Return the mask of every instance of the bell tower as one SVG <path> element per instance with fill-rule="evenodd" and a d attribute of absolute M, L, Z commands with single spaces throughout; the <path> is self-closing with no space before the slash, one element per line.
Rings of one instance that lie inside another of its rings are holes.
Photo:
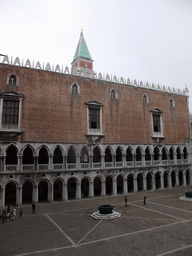
<path fill-rule="evenodd" d="M 73 60 L 71 64 L 72 65 L 71 69 L 71 73 L 77 72 L 80 71 L 85 70 L 89 72 L 92 72 L 93 70 L 93 61 L 90 54 L 86 43 L 83 34 L 83 30 L 81 30 L 80 38 L 78 43 L 77 47 Z"/>

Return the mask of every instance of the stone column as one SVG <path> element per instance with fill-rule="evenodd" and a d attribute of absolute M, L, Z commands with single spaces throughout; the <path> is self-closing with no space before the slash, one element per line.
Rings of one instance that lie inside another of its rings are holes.
<path fill-rule="evenodd" d="M 80 155 L 78 155 L 80 154 L 76 155 L 76 169 L 79 170 L 80 168 Z"/>
<path fill-rule="evenodd" d="M 63 183 L 62 197 L 62 198 L 63 201 L 67 201 L 68 199 L 68 193 L 67 188 L 67 184 Z"/>
<path fill-rule="evenodd" d="M 144 191 L 148 189 L 147 188 L 146 176 L 144 176 L 143 179 L 143 187 Z"/>
<path fill-rule="evenodd" d="M 116 159 L 116 154 L 114 154 L 116 153 L 112 154 L 112 166 L 115 167 Z"/>
<path fill-rule="evenodd" d="M 34 170 L 38 170 L 38 156 L 36 154 L 34 157 Z"/>
<path fill-rule="evenodd" d="M 18 173 L 19 172 L 23 171 L 22 166 L 22 155 L 18 155 L 18 159 L 17 168 Z"/>
<path fill-rule="evenodd" d="M 90 163 L 89 164 L 90 168 L 93 168 L 93 154 L 90 154 L 89 157 L 89 161 Z"/>
<path fill-rule="evenodd" d="M 49 154 L 48 161 L 48 168 L 49 170 L 53 170 L 53 154 Z"/>
<path fill-rule="evenodd" d="M 105 181 L 101 181 L 101 196 L 106 196 L 106 186 Z"/>
<path fill-rule="evenodd" d="M 5 189 L 4 188 L 0 188 L 0 206 L 3 206 L 4 208 L 5 204 Z"/>
<path fill-rule="evenodd" d="M 164 189 L 164 181 L 163 174 L 162 172 L 160 177 L 161 179 L 161 188 Z"/>
<path fill-rule="evenodd" d="M 90 181 L 89 184 L 89 196 L 90 198 L 94 197 L 94 190 L 93 181 Z"/>
<path fill-rule="evenodd" d="M 53 185 L 52 184 L 48 184 L 48 200 L 51 204 L 53 201 Z"/>
<path fill-rule="evenodd" d="M 174 164 L 177 164 L 177 156 L 176 152 L 173 152 L 173 156 Z"/>
<path fill-rule="evenodd" d="M 134 153 L 132 154 L 133 158 L 133 166 L 136 166 L 136 153 Z"/>
<path fill-rule="evenodd" d="M 22 203 L 22 187 L 17 187 L 16 190 L 16 205 L 21 205 Z"/>
<path fill-rule="evenodd" d="M 76 183 L 76 199 L 80 199 L 81 197 L 81 183 L 77 182 L 79 183 Z"/>
<path fill-rule="evenodd" d="M 142 155 L 141 153 L 142 165 L 143 167 L 145 164 L 145 153 L 143 153 Z"/>
<path fill-rule="evenodd" d="M 67 155 L 63 155 L 63 169 L 66 170 L 67 168 Z"/>
<path fill-rule="evenodd" d="M 101 168 L 104 168 L 105 164 L 105 154 L 101 154 Z"/>
<path fill-rule="evenodd" d="M 117 180 L 113 180 L 113 195 L 117 195 Z"/>
<path fill-rule="evenodd" d="M 1 163 L 2 167 L 1 165 L 1 171 L 4 172 L 6 171 L 5 160 L 5 156 L 2 156 Z"/>
<path fill-rule="evenodd" d="M 124 180 L 123 178 L 123 189 L 124 193 L 127 193 L 128 191 L 128 184 L 127 186 L 128 182 L 126 177 Z"/>
<path fill-rule="evenodd" d="M 155 175 L 152 175 L 152 190 L 155 190 L 156 188 L 155 179 Z"/>
<path fill-rule="evenodd" d="M 124 168 L 126 165 L 126 153 L 123 153 L 122 156 L 122 160 Z"/>
<path fill-rule="evenodd" d="M 186 180 L 186 173 L 187 172 L 183 173 L 183 186 L 186 186 L 187 185 Z"/>
<path fill-rule="evenodd" d="M 180 173 L 175 170 L 176 184 L 174 185 L 179 186 L 179 177 L 178 176 L 179 174 Z"/>
<path fill-rule="evenodd" d="M 133 178 L 134 182 L 134 192 L 138 192 L 137 180 L 137 176 L 135 179 L 135 177 Z"/>
<path fill-rule="evenodd" d="M 34 185 L 33 188 L 32 201 L 36 203 L 38 203 L 38 186 Z"/>

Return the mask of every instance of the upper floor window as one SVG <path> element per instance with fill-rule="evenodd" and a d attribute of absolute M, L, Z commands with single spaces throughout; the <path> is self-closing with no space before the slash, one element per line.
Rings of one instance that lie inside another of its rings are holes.
<path fill-rule="evenodd" d="M 74 94 L 80 94 L 80 88 L 78 84 L 77 83 L 73 83 L 71 86 L 71 93 Z"/>
<path fill-rule="evenodd" d="M 147 95 L 145 94 L 143 94 L 142 99 L 142 101 L 144 104 L 149 103 L 149 100 Z"/>
<path fill-rule="evenodd" d="M 0 126 L 0 130 L 20 130 L 21 115 L 22 101 L 23 95 L 20 94 L 15 92 L 2 92 L 1 94 L 0 92 L 1 104 L 1 111 Z"/>
<path fill-rule="evenodd" d="M 175 106 L 174 100 L 172 99 L 170 99 L 169 102 L 170 103 L 170 107 L 174 108 Z"/>
<path fill-rule="evenodd" d="M 113 99 L 117 99 L 117 91 L 114 89 L 113 88 L 110 92 L 110 98 Z"/>
<path fill-rule="evenodd" d="M 94 101 L 93 101 L 85 103 L 87 104 L 88 118 L 88 133 L 91 134 L 101 134 L 102 132 L 102 104 L 99 104 L 101 103 Z"/>
<path fill-rule="evenodd" d="M 17 76 L 14 74 L 10 74 L 8 78 L 8 85 L 13 85 L 11 86 L 17 85 Z"/>
<path fill-rule="evenodd" d="M 152 120 L 153 136 L 156 137 L 162 137 L 163 135 L 162 119 L 162 111 L 156 108 L 157 109 L 151 110 L 152 114 Z"/>

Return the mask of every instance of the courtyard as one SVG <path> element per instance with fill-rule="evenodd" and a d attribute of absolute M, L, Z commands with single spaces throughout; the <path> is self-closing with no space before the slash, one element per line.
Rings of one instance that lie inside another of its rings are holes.
<path fill-rule="evenodd" d="M 192 185 L 185 187 L 177 187 L 169 189 L 134 193 L 127 194 L 128 200 L 128 206 L 124 207 L 124 195 L 111 196 L 77 200 L 70 200 L 66 202 L 44 203 L 36 205 L 36 214 L 32 214 L 31 205 L 23 205 L 17 208 L 17 215 L 16 220 L 7 222 L 0 224 L 0 230 L 1 234 L 0 243 L 0 255 L 13 255 L 17 256 L 26 255 L 79 255 L 127 255 L 154 255 L 158 256 L 163 255 L 192 255 L 192 201 L 182 201 L 178 199 L 184 195 L 185 191 L 192 190 Z M 98 220 L 94 219 L 89 215 L 98 210 L 100 204 L 110 204 L 114 206 L 114 210 L 121 213 L 121 218 L 112 220 Z M 147 197 L 147 204 L 143 205 L 143 199 L 144 193 Z M 21 209 L 23 213 L 22 218 L 18 217 Z"/>

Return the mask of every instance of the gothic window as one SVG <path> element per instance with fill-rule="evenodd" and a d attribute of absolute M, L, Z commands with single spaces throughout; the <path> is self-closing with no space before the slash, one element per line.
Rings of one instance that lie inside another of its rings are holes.
<path fill-rule="evenodd" d="M 78 84 L 77 83 L 73 83 L 71 86 L 71 93 L 74 94 L 80 94 L 80 88 Z"/>
<path fill-rule="evenodd" d="M 8 78 L 8 85 L 13 85 L 11 86 L 17 85 L 17 76 L 14 74 L 10 74 Z"/>
<path fill-rule="evenodd" d="M 110 92 L 110 98 L 113 99 L 117 99 L 117 93 L 115 89 L 112 89 Z"/>
<path fill-rule="evenodd" d="M 169 101 L 170 103 L 170 107 L 173 108 L 175 107 L 175 104 L 173 99 L 170 99 Z"/>
<path fill-rule="evenodd" d="M 143 104 L 145 104 L 149 103 L 148 97 L 145 93 L 142 97 Z"/>

